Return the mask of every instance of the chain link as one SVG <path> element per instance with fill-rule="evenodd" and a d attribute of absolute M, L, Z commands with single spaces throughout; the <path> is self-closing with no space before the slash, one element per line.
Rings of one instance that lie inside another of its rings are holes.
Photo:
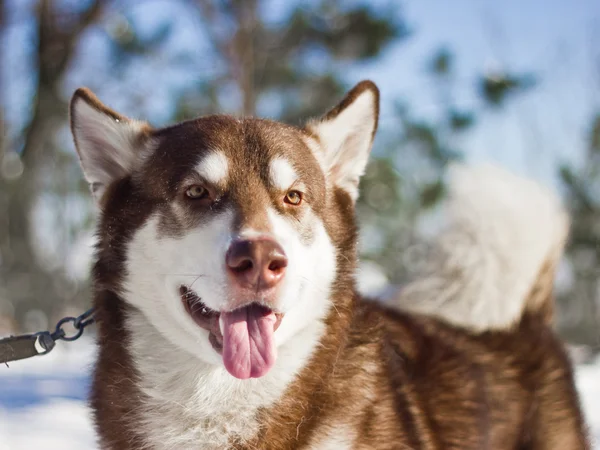
<path fill-rule="evenodd" d="M 52 339 L 55 340 L 74 341 L 80 338 L 87 326 L 94 322 L 94 308 L 90 309 L 77 317 L 66 317 L 60 320 L 57 324 L 55 330 L 51 335 Z M 63 328 L 66 323 L 71 323 L 77 332 L 69 336 Z"/>

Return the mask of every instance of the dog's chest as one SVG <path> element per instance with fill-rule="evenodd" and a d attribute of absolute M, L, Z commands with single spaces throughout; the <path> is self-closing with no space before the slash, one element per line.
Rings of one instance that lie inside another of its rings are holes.
<path fill-rule="evenodd" d="M 149 399 L 142 408 L 142 432 L 152 448 L 160 449 L 167 448 L 175 450 L 196 448 L 207 449 L 224 449 L 232 442 L 244 442 L 251 439 L 260 427 L 256 418 L 256 404 L 242 404 L 230 398 L 222 397 L 222 407 L 191 398 L 187 401 L 166 403 L 157 399 Z"/>
<path fill-rule="evenodd" d="M 136 371 L 139 375 L 138 387 L 143 396 L 136 401 L 137 419 L 133 426 L 148 443 L 148 449 L 225 449 L 231 441 L 241 443 L 251 440 L 261 428 L 257 414 L 260 408 L 270 408 L 281 398 L 289 384 L 306 362 L 318 337 L 316 330 L 305 330 L 287 346 L 281 349 L 276 367 L 267 375 L 258 379 L 240 380 L 230 376 L 223 367 L 217 367 L 203 362 L 170 344 L 154 329 L 138 316 L 129 321 L 131 336 L 131 353 Z"/>
<path fill-rule="evenodd" d="M 162 401 L 162 395 L 157 398 L 148 400 L 144 407 L 143 433 L 151 444 L 149 448 L 178 450 L 199 449 L 226 449 L 233 443 L 242 445 L 246 442 L 253 441 L 261 425 L 257 417 L 257 408 L 270 404 L 266 400 L 246 396 L 243 402 L 240 397 L 222 396 L 219 401 L 215 396 L 215 401 L 203 402 L 200 398 L 193 396 L 186 401 L 166 403 Z M 344 450 L 354 448 L 355 432 L 345 421 L 337 421 L 318 428 L 313 438 L 305 448 L 313 450 Z"/>
<path fill-rule="evenodd" d="M 151 359 L 141 358 L 135 362 L 140 374 L 139 388 L 143 394 L 139 410 L 141 433 L 149 443 L 150 448 L 175 450 L 195 448 L 210 449 L 226 449 L 229 442 L 236 441 L 244 442 L 252 438 L 259 428 L 257 413 L 259 408 L 269 406 L 281 396 L 284 386 L 276 381 L 269 383 L 264 380 L 237 380 L 227 374 L 224 369 L 208 365 L 189 357 L 183 352 L 171 349 L 167 364 L 153 365 Z"/>

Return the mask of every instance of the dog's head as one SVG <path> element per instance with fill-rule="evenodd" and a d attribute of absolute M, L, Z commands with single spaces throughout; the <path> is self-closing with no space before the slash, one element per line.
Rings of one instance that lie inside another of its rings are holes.
<path fill-rule="evenodd" d="M 352 272 L 355 259 L 354 204 L 358 195 L 359 179 L 365 168 L 378 120 L 378 90 L 374 84 L 365 80 L 348 93 L 342 102 L 318 121 L 311 122 L 303 129 L 261 119 L 208 116 L 159 130 L 127 118 L 105 107 L 89 90 L 81 89 L 74 94 L 71 105 L 72 131 L 84 174 L 101 211 L 96 278 L 97 289 L 111 289 L 139 311 L 169 340 L 206 362 L 224 365 L 231 374 L 240 379 L 263 376 L 275 363 L 278 348 L 313 321 L 323 320 L 331 306 L 331 291 L 344 272 Z"/>

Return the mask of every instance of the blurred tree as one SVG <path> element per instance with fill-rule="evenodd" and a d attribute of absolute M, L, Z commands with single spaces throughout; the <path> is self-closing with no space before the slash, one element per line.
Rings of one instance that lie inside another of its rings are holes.
<path fill-rule="evenodd" d="M 517 75 L 505 73 L 490 73 L 483 76 L 479 83 L 479 87 L 481 95 L 487 102 L 490 106 L 497 107 L 502 106 L 511 95 L 527 89 L 533 86 L 535 82 L 534 78 L 530 74 L 521 75 Z"/>
<path fill-rule="evenodd" d="M 247 115 L 267 115 L 292 123 L 320 114 L 331 106 L 332 101 L 340 96 L 347 87 L 343 81 L 343 64 L 354 64 L 372 60 L 380 55 L 388 43 L 408 36 L 408 29 L 392 8 L 375 10 L 365 2 L 354 2 L 349 6 L 341 0 L 319 0 L 307 6 L 304 2 L 290 3 L 290 10 L 282 20 L 267 20 L 270 2 L 254 0 L 193 0 L 211 45 L 212 64 L 220 68 L 218 75 L 210 80 L 201 82 L 192 96 L 188 91 L 181 95 L 181 111 L 184 115 L 222 111 L 226 109 L 219 100 L 235 95 L 239 98 L 235 112 Z"/>
<path fill-rule="evenodd" d="M 67 13 L 57 1 L 41 0 L 35 7 L 35 49 L 31 63 L 36 81 L 28 122 L 23 129 L 11 134 L 18 137 L 1 155 L 0 190 L 0 210 L 4 212 L 0 228 L 0 308 L 4 310 L 14 308 L 14 311 L 0 311 L 13 313 L 21 322 L 27 312 L 36 309 L 46 310 L 58 307 L 77 293 L 65 288 L 69 284 L 61 271 L 51 270 L 36 258 L 31 220 L 33 208 L 43 184 L 43 167 L 56 156 L 54 142 L 58 126 L 64 123 L 67 115 L 67 107 L 61 92 L 61 83 L 72 60 L 82 33 L 101 16 L 104 1 L 99 0 L 90 2 L 80 11 Z M 6 12 L 2 1 L 2 12 Z"/>
<path fill-rule="evenodd" d="M 4 152 L 6 141 L 5 133 L 4 116 L 4 110 L 5 104 L 3 101 L 3 93 L 2 91 L 5 86 L 3 78 L 0 72 L 0 166 L 3 159 Z M 5 30 L 5 5 L 4 0 L 0 0 L 0 62 L 3 58 L 4 39 L 3 38 Z"/>
<path fill-rule="evenodd" d="M 559 308 L 561 320 L 561 330 L 567 339 L 571 341 L 592 346 L 596 351 L 600 351 L 600 200 L 600 112 L 591 121 L 588 138 L 588 147 L 581 169 L 565 164 L 560 169 L 560 176 L 566 190 L 571 217 L 571 235 L 567 251 L 573 272 L 574 284 L 573 288 L 559 298 Z"/>

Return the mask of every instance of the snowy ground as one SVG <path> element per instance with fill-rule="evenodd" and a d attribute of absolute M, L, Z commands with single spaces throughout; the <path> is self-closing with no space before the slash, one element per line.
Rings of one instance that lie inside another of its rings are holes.
<path fill-rule="evenodd" d="M 594 449 L 600 450 L 600 357 L 598 357 L 594 365 L 582 365 L 577 367 L 576 375 L 577 379 L 577 386 L 580 394 L 582 405 L 586 414 L 587 422 L 591 429 L 591 435 Z"/>
<path fill-rule="evenodd" d="M 0 450 L 76 450 L 96 448 L 89 412 L 85 405 L 85 399 L 89 384 L 88 372 L 94 357 L 94 348 L 92 342 L 83 340 L 71 344 L 59 343 L 56 349 L 49 355 L 11 364 L 10 368 L 0 367 Z M 577 370 L 577 382 L 587 416 L 595 438 L 595 449 L 600 450 L 600 358 L 596 364 L 579 366 Z"/>
<path fill-rule="evenodd" d="M 96 445 L 90 415 L 85 403 L 89 385 L 89 373 L 95 354 L 95 347 L 91 341 L 84 338 L 70 344 L 59 342 L 51 354 L 9 364 L 9 368 L 0 366 L 0 450 L 31 450 L 42 449 L 55 450 L 96 449 Z"/>

